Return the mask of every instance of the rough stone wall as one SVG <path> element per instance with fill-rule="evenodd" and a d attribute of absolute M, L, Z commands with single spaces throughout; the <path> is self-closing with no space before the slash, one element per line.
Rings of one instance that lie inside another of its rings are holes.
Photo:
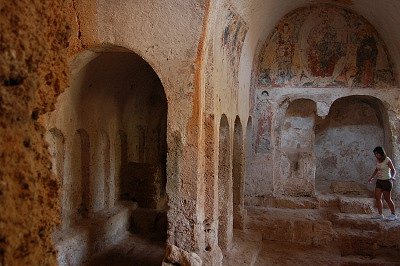
<path fill-rule="evenodd" d="M 285 115 L 285 119 L 282 130 L 281 143 L 281 169 L 282 187 L 278 189 L 285 195 L 294 196 L 312 196 L 314 193 L 315 159 L 314 150 L 315 132 L 314 134 L 316 108 L 315 103 L 309 100 L 304 100 L 300 99 L 290 103 Z"/>
<path fill-rule="evenodd" d="M 51 171 L 51 161 L 44 139 L 44 128 L 37 122 L 40 113 L 47 112 L 53 108 L 56 97 L 66 86 L 66 61 L 63 49 L 67 46 L 68 28 L 64 20 L 62 1 L 3 1 L 0 5 L 0 26 L 1 30 L 0 53 L 0 163 L 1 167 L 0 174 L 0 265 L 52 265 L 56 263 L 54 250 L 52 246 L 51 235 L 52 229 L 59 221 L 59 180 Z"/>

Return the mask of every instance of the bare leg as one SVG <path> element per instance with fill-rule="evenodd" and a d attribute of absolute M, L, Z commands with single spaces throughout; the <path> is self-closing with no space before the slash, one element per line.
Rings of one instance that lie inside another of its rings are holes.
<path fill-rule="evenodd" d="M 383 190 L 379 188 L 375 188 L 375 194 L 376 204 L 379 214 L 382 214 L 382 196 Z"/>
<path fill-rule="evenodd" d="M 394 203 L 391 198 L 391 191 L 383 191 L 383 196 L 388 205 L 390 209 L 392 214 L 395 214 L 395 208 Z"/>

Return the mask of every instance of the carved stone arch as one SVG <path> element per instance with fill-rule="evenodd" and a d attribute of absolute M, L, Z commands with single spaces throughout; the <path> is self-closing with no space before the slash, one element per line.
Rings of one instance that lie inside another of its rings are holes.
<path fill-rule="evenodd" d="M 109 167 L 103 164 L 110 165 L 110 159 L 105 159 L 100 157 L 111 158 L 110 145 L 119 142 L 113 140 L 101 141 L 103 133 L 98 133 L 105 128 L 102 120 L 107 120 L 107 132 L 113 129 L 122 128 L 127 136 L 120 140 L 124 147 L 116 153 L 127 153 L 123 156 L 124 162 L 115 168 L 119 170 L 119 177 L 117 183 L 118 197 L 136 199 L 141 196 L 132 196 L 126 191 L 122 191 L 121 188 L 128 189 L 127 184 L 120 181 L 132 179 L 134 175 L 141 180 L 147 177 L 152 180 L 140 181 L 139 184 L 148 184 L 147 188 L 143 188 L 138 184 L 130 184 L 131 189 L 135 190 L 135 194 L 144 192 L 143 197 L 147 196 L 151 198 L 141 201 L 142 206 L 165 207 L 166 203 L 166 193 L 167 119 L 168 104 L 164 88 L 156 72 L 143 58 L 126 48 L 109 45 L 104 45 L 84 52 L 75 59 L 73 65 L 73 73 L 76 77 L 73 81 L 72 87 L 75 107 L 79 110 L 77 119 L 79 124 L 89 124 L 92 131 L 97 135 L 94 140 L 96 144 L 91 152 L 96 159 L 92 161 L 92 170 L 99 173 L 92 176 L 92 205 L 94 212 L 102 209 L 104 205 L 104 200 L 94 200 L 94 198 L 105 199 L 105 205 L 111 205 L 112 189 L 115 185 L 110 183 L 112 187 L 107 188 L 105 180 L 111 177 Z"/>
<path fill-rule="evenodd" d="M 246 154 L 246 160 L 252 158 L 254 153 L 253 134 L 253 121 L 252 116 L 249 116 L 248 119 L 246 129 L 246 134 L 245 138 L 246 150 L 245 148 Z"/>
<path fill-rule="evenodd" d="M 233 224 L 234 228 L 243 229 L 244 225 L 245 212 L 244 205 L 244 171 L 245 165 L 243 139 L 243 131 L 241 122 L 239 116 L 236 116 L 234 124 L 233 149 L 232 165 L 233 191 Z"/>
<path fill-rule="evenodd" d="M 155 236 L 165 241 L 167 229 L 167 195 L 166 190 L 167 170 L 167 128 L 168 104 L 165 90 L 159 77 L 150 64 L 139 55 L 126 48 L 109 45 L 103 45 L 98 47 L 89 49 L 77 55 L 72 63 L 70 88 L 66 90 L 50 121 L 68 121 L 65 126 L 71 136 L 70 147 L 68 157 L 69 171 L 66 176 L 69 185 L 63 191 L 68 197 L 63 203 L 68 210 L 68 227 L 72 227 L 76 224 L 86 228 L 74 232 L 74 239 L 79 239 L 71 248 L 60 243 L 59 253 L 71 259 L 76 264 L 80 264 L 87 251 L 91 249 L 100 251 L 104 247 L 104 243 L 115 243 L 133 222 L 138 233 Z M 89 224 L 105 234 L 93 234 L 87 224 Z M 151 216 L 153 220 L 148 224 L 145 217 Z M 137 134 L 138 128 L 143 129 Z M 134 214 L 128 215 L 134 209 Z M 110 215 L 104 215 L 108 210 Z M 118 216 L 118 223 L 114 221 Z M 137 209 L 138 204 L 142 209 Z"/>
<path fill-rule="evenodd" d="M 97 211 L 101 210 L 101 209 L 110 207 L 111 203 L 110 201 L 111 197 L 111 188 L 114 184 L 113 180 L 111 180 L 110 171 L 110 143 L 109 136 L 107 132 L 103 130 L 97 130 L 95 138 L 95 144 L 93 148 L 93 156 L 94 160 L 93 165 L 94 165 L 93 172 L 93 188 L 95 188 L 93 197 L 95 198 L 95 205 L 94 210 Z"/>
<path fill-rule="evenodd" d="M 65 144 L 65 139 L 64 135 L 60 129 L 54 127 L 47 131 L 45 138 L 49 145 L 49 149 L 52 160 L 53 168 L 53 172 L 62 178 L 63 176 L 64 170 Z"/>
<path fill-rule="evenodd" d="M 252 185 L 251 178 L 251 169 L 252 171 L 251 165 L 254 158 L 255 151 L 254 150 L 253 129 L 253 120 L 252 116 L 249 116 L 247 122 L 245 140 L 245 170 L 244 191 L 244 195 L 245 199 L 251 194 L 249 190 Z"/>
<path fill-rule="evenodd" d="M 52 169 L 54 173 L 60 178 L 61 182 L 61 225 L 63 229 L 68 226 L 69 222 L 66 222 L 70 219 L 68 217 L 70 214 L 70 210 L 67 209 L 64 203 L 68 199 L 68 194 L 67 189 L 68 181 L 66 180 L 64 168 L 65 167 L 66 147 L 66 140 L 63 133 L 60 129 L 54 127 L 47 131 L 45 135 L 45 139 L 49 145 L 48 148 L 50 153 L 52 165 Z"/>
<path fill-rule="evenodd" d="M 219 216 L 218 239 L 218 244 L 222 250 L 228 250 L 232 243 L 233 229 L 233 209 L 232 176 L 231 155 L 230 134 L 229 123 L 226 115 L 223 114 L 220 121 L 219 130 L 219 154 L 218 177 L 218 202 Z"/>
<path fill-rule="evenodd" d="M 114 179 L 115 184 L 114 201 L 119 200 L 121 197 L 121 192 L 122 180 L 126 171 L 126 169 L 128 162 L 128 137 L 125 131 L 121 129 L 117 131 L 117 134 L 115 144 L 115 170 Z"/>
<path fill-rule="evenodd" d="M 372 151 L 376 146 L 381 146 L 386 149 L 389 157 L 393 158 L 393 147 L 391 139 L 391 132 L 387 110 L 379 99 L 370 96 L 358 95 L 353 95 L 340 98 L 334 101 L 330 108 L 328 116 L 324 119 L 317 119 L 316 123 L 315 134 L 316 138 L 315 142 L 316 164 L 316 184 L 318 193 L 331 193 L 364 196 L 370 196 L 373 188 L 369 187 L 365 184 L 365 177 L 371 176 L 371 169 L 375 164 L 375 160 Z"/>
<path fill-rule="evenodd" d="M 68 202 L 70 205 L 73 222 L 77 222 L 81 218 L 86 218 L 91 210 L 91 197 L 92 199 L 90 188 L 91 174 L 90 167 L 91 163 L 90 156 L 90 150 L 91 146 L 89 136 L 85 129 L 81 128 L 81 129 L 76 130 L 73 140 L 71 154 L 71 189 L 68 194 L 70 198 Z"/>

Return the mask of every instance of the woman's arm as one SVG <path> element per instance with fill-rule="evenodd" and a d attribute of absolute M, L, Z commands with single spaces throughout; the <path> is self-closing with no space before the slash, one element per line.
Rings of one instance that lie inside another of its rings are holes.
<path fill-rule="evenodd" d="M 395 178 L 396 174 L 396 171 L 391 160 L 388 161 L 388 166 L 390 169 L 391 179 L 396 180 Z"/>
<path fill-rule="evenodd" d="M 372 175 L 369 179 L 368 182 L 371 183 L 373 178 L 374 178 L 378 171 L 378 169 L 376 168 Z"/>

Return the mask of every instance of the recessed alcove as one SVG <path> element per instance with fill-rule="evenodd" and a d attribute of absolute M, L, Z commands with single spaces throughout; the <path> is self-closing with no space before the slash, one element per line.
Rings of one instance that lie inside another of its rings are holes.
<path fill-rule="evenodd" d="M 316 178 L 316 188 L 319 193 L 324 194 L 343 194 L 351 196 L 361 196 L 368 197 L 372 196 L 373 187 L 367 185 L 366 181 L 375 169 L 376 160 L 372 151 L 377 146 L 384 146 L 391 156 L 391 147 L 390 136 L 387 112 L 380 100 L 370 96 L 348 96 L 335 101 L 330 108 L 329 113 L 325 119 L 317 118 L 315 129 Z"/>
<path fill-rule="evenodd" d="M 72 74 L 71 87 L 61 97 L 56 109 L 51 115 L 49 121 L 58 127 L 59 121 L 65 121 L 59 127 L 65 139 L 65 157 L 55 154 L 56 165 L 66 165 L 68 170 L 64 173 L 60 172 L 63 181 L 62 194 L 62 230 L 56 233 L 61 265 L 72 261 L 77 263 L 87 256 L 98 253 L 107 245 L 118 242 L 128 231 L 141 237 L 155 239 L 161 243 L 166 243 L 166 162 L 167 144 L 166 140 L 167 120 L 167 102 L 163 87 L 157 75 L 148 63 L 132 52 L 119 48 L 114 51 L 108 47 L 107 51 L 93 52 L 87 51 L 78 56 L 72 64 Z M 58 139 L 51 149 L 61 149 Z M 71 253 L 71 249 L 78 252 L 78 256 Z M 73 241 L 80 241 L 80 245 L 76 246 Z"/>

